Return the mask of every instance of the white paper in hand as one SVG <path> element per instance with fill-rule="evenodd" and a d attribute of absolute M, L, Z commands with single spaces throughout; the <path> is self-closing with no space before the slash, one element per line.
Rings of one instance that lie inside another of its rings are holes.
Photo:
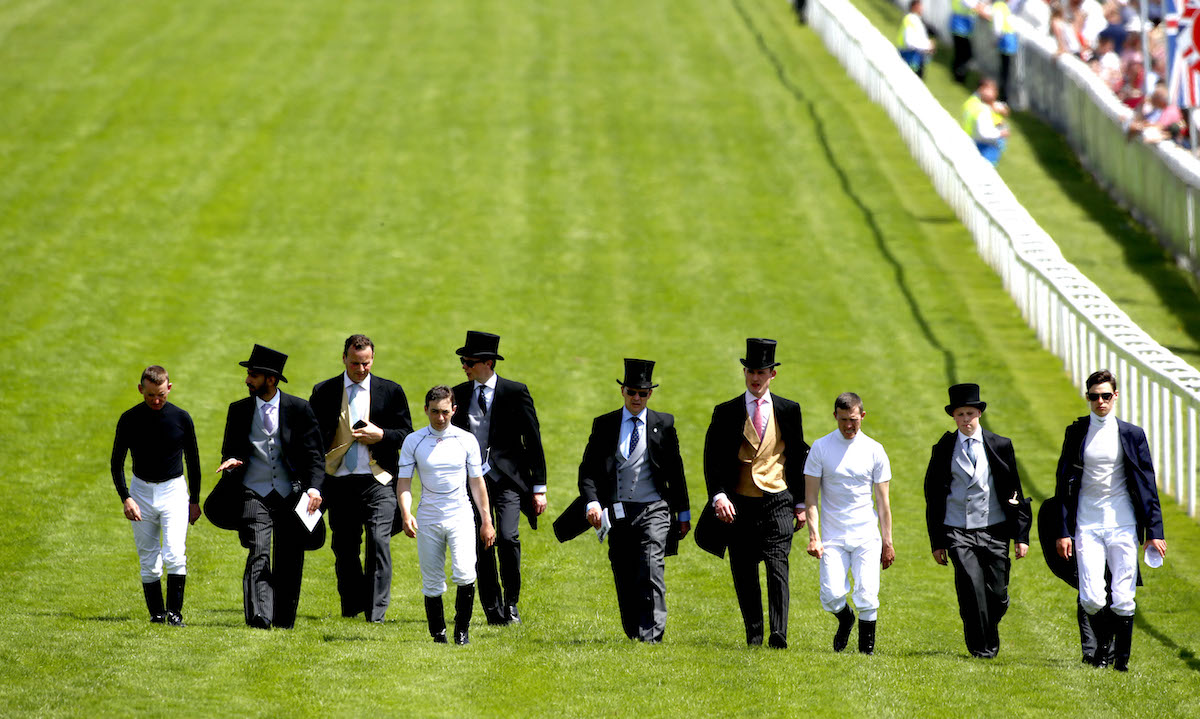
<path fill-rule="evenodd" d="M 309 514 L 307 507 L 310 499 L 308 493 L 302 493 L 299 501 L 295 509 L 297 515 L 311 533 L 322 515 L 321 509 Z"/>
<path fill-rule="evenodd" d="M 611 528 L 611 522 L 609 517 L 608 510 L 602 510 L 601 517 L 601 527 L 595 530 L 597 534 L 598 540 L 601 544 Z"/>

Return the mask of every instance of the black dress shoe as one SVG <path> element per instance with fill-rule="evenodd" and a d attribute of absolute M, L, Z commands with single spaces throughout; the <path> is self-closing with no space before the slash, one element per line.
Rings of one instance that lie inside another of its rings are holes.
<path fill-rule="evenodd" d="M 162 614 L 157 614 L 151 615 L 150 621 L 151 623 L 162 624 L 166 622 L 166 613 Z"/>
<path fill-rule="evenodd" d="M 443 630 L 440 632 L 432 635 L 434 643 L 447 644 L 448 642 L 445 630 Z"/>
<path fill-rule="evenodd" d="M 768 640 L 768 647 L 776 649 L 785 649 L 788 647 L 786 640 L 781 637 L 775 635 L 771 635 Z"/>
<path fill-rule="evenodd" d="M 255 616 L 248 623 L 249 627 L 267 630 L 271 629 L 271 623 L 263 617 Z"/>
<path fill-rule="evenodd" d="M 186 626 L 183 621 L 181 614 L 174 612 L 168 612 L 166 616 L 166 623 L 171 626 L 180 627 Z"/>
<path fill-rule="evenodd" d="M 469 644 L 468 632 L 465 630 L 460 631 L 455 631 L 454 636 L 454 644 L 461 646 Z"/>
<path fill-rule="evenodd" d="M 521 619 L 516 604 L 508 606 L 507 611 L 507 619 L 509 624 L 521 624 Z"/>
<path fill-rule="evenodd" d="M 508 618 L 500 614 L 489 612 L 485 614 L 485 618 L 488 625 L 497 626 L 503 626 L 509 624 Z"/>

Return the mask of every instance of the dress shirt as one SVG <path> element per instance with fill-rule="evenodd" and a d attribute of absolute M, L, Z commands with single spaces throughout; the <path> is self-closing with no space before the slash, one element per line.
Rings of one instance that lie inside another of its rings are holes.
<path fill-rule="evenodd" d="M 268 404 L 274 407 L 273 411 L 275 423 L 275 431 L 270 436 L 272 440 L 277 442 L 282 421 L 280 403 L 280 394 L 277 390 L 270 400 L 263 400 L 261 397 L 255 396 L 255 400 L 256 412 L 262 413 L 263 406 Z M 306 492 L 311 496 L 320 497 L 321 493 L 318 489 L 310 487 Z"/>
<path fill-rule="evenodd" d="M 630 421 L 634 416 L 629 412 L 627 408 L 622 408 L 622 420 L 619 431 L 618 444 L 618 450 L 622 457 L 628 458 L 630 454 L 630 440 L 635 423 Z M 647 409 L 644 407 L 637 417 L 640 422 L 639 429 L 639 443 L 646 442 L 646 427 Z"/>
<path fill-rule="evenodd" d="M 360 388 L 350 402 L 349 411 L 352 426 L 356 416 L 360 418 L 369 413 L 370 405 L 370 391 L 371 377 L 370 372 L 361 383 L 355 383 L 349 378 L 348 373 L 343 372 L 343 385 L 349 401 L 352 384 Z M 353 473 L 347 468 L 347 460 L 353 453 L 357 455 L 357 474 L 369 474 L 370 455 L 366 446 L 354 440 L 347 450 L 338 469 L 334 475 L 338 477 L 349 475 Z"/>
<path fill-rule="evenodd" d="M 474 381 L 472 387 L 472 391 L 471 402 L 477 405 L 479 392 L 479 389 L 482 385 L 487 408 L 487 414 L 491 416 L 497 381 L 497 376 L 494 372 L 485 383 Z"/>

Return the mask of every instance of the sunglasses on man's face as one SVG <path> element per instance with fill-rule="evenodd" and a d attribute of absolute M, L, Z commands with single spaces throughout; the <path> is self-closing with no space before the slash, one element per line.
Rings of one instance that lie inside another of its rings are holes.
<path fill-rule="evenodd" d="M 643 398 L 647 398 L 650 394 L 650 390 L 637 390 L 629 388 L 625 388 L 625 392 L 630 398 L 635 396 Z"/>
<path fill-rule="evenodd" d="M 1086 396 L 1089 401 L 1097 401 L 1101 400 L 1108 401 L 1112 399 L 1115 393 L 1107 392 L 1104 393 L 1088 393 Z"/>
<path fill-rule="evenodd" d="M 483 360 L 463 358 L 461 358 L 460 361 L 462 365 L 468 368 L 472 368 L 478 363 L 483 362 Z"/>

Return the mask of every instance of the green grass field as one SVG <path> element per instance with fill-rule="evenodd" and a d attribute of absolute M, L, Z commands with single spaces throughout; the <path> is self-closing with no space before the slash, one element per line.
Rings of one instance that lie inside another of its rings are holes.
<path fill-rule="evenodd" d="M 1090 671 L 1079 664 L 1072 592 L 1048 572 L 1037 549 L 1015 566 L 1002 656 L 988 664 L 966 659 L 950 573 L 929 558 L 920 485 L 931 444 L 951 425 L 943 411 L 948 383 L 974 380 L 984 387 L 989 428 L 1014 439 L 1029 495 L 1047 497 L 1064 425 L 1087 408 L 1053 356 L 1044 353 L 948 208 L 935 195 L 882 112 L 873 107 L 780 0 L 585 3 L 347 2 L 75 3 L 13 0 L 0 7 L 0 240 L 8 262 L 0 303 L 2 349 L 0 535 L 0 716 L 629 716 L 1197 716 L 1200 528 L 1164 496 L 1170 556 L 1141 591 L 1131 673 Z M 657 359 L 654 408 L 676 414 L 696 512 L 705 498 L 700 453 L 712 406 L 742 391 L 739 362 L 747 335 L 778 338 L 782 367 L 773 389 L 805 406 L 809 440 L 832 430 L 832 397 L 853 389 L 867 400 L 865 427 L 891 454 L 897 562 L 884 576 L 877 656 L 836 655 L 828 648 L 835 622 L 818 605 L 815 560 L 793 551 L 790 650 L 747 650 L 726 564 L 687 543 L 667 567 L 669 622 L 663 646 L 633 645 L 621 635 L 605 548 L 586 538 L 558 546 L 549 530 L 525 531 L 524 626 L 474 629 L 469 648 L 434 646 L 425 633 L 414 542 L 396 538 L 393 601 L 384 627 L 339 618 L 330 550 L 309 553 L 297 629 L 265 633 L 243 627 L 239 580 L 245 555 L 235 536 L 201 521 L 189 534 L 188 628 L 172 631 L 146 622 L 133 546 L 106 468 L 117 416 L 136 402 L 139 371 L 153 361 L 171 369 L 175 401 L 197 420 L 207 493 L 214 481 L 226 404 L 243 396 L 241 361 L 256 341 L 289 353 L 287 390 L 306 397 L 313 383 L 339 372 L 342 339 L 359 330 L 377 341 L 376 373 L 401 382 L 414 400 L 433 384 L 460 380 L 455 350 L 469 327 L 502 334 L 500 373 L 529 383 L 538 406 L 549 467 L 550 520 L 575 497 L 575 472 L 593 416 L 617 407 L 622 357 Z"/>

